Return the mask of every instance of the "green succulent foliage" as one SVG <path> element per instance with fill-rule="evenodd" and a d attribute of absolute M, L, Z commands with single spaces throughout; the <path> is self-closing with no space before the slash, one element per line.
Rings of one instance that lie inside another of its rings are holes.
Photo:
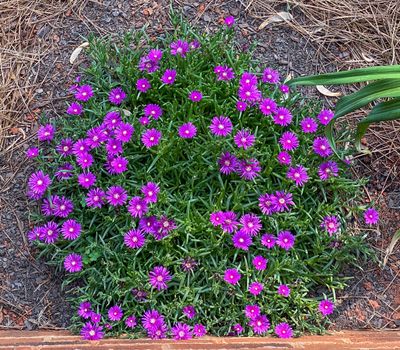
<path fill-rule="evenodd" d="M 386 121 L 400 119 L 400 65 L 392 65 L 390 66 L 383 66 L 363 68 L 333 73 L 301 77 L 296 78 L 287 82 L 287 84 L 292 86 L 299 85 L 333 85 L 352 84 L 362 82 L 371 82 L 356 92 L 338 99 L 336 106 L 334 119 L 330 122 L 326 128 L 326 134 L 332 146 L 334 146 L 335 142 L 332 129 L 336 119 L 365 106 L 375 101 L 382 99 L 390 99 L 379 103 L 374 106 L 368 116 L 361 120 L 358 125 L 355 135 L 356 148 L 360 150 L 360 142 L 370 124 Z"/>

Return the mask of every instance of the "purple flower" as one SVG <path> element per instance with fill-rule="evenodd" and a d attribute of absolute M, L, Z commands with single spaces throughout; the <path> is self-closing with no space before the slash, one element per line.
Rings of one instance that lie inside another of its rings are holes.
<path fill-rule="evenodd" d="M 260 308 L 258 305 L 254 304 L 255 305 L 246 305 L 244 311 L 246 317 L 250 319 L 253 319 L 259 316 L 260 314 Z"/>
<path fill-rule="evenodd" d="M 90 146 L 87 140 L 88 139 L 79 139 L 73 144 L 72 149 L 73 154 L 76 156 L 82 155 L 88 153 L 90 150 Z"/>
<path fill-rule="evenodd" d="M 190 319 L 192 319 L 196 316 L 196 312 L 194 306 L 190 305 L 186 306 L 182 309 L 182 310 L 185 315 Z"/>
<path fill-rule="evenodd" d="M 55 204 L 54 204 L 59 198 L 60 197 L 56 195 L 52 195 L 48 198 L 44 198 L 42 204 L 41 208 L 42 212 L 45 216 L 50 216 L 54 215 Z"/>
<path fill-rule="evenodd" d="M 112 130 L 116 128 L 122 121 L 122 119 L 120 113 L 116 111 L 111 111 L 107 113 L 104 118 L 103 123 L 109 130 Z"/>
<path fill-rule="evenodd" d="M 227 175 L 236 171 L 239 163 L 238 164 L 238 159 L 232 154 L 228 152 L 224 152 L 221 156 L 218 161 L 219 167 L 220 165 L 220 172 L 223 174 Z"/>
<path fill-rule="evenodd" d="M 274 213 L 275 211 L 274 206 L 272 203 L 273 195 L 267 193 L 262 195 L 259 198 L 259 206 L 261 210 L 262 213 L 266 215 L 270 215 Z"/>
<path fill-rule="evenodd" d="M 62 225 L 61 231 L 64 238 L 65 239 L 69 240 L 73 240 L 77 239 L 80 235 L 81 231 L 81 224 L 73 219 L 68 219 L 70 220 L 65 221 Z"/>
<path fill-rule="evenodd" d="M 278 233 L 277 241 L 276 244 L 287 251 L 291 249 L 294 245 L 295 239 L 294 235 L 289 231 L 282 231 Z"/>
<path fill-rule="evenodd" d="M 256 270 L 261 271 L 265 270 L 267 267 L 268 259 L 265 258 L 259 255 L 253 258 L 252 263 Z"/>
<path fill-rule="evenodd" d="M 291 158 L 290 154 L 284 151 L 281 151 L 277 156 L 278 162 L 283 165 L 289 165 L 291 162 Z"/>
<path fill-rule="evenodd" d="M 308 118 L 304 118 L 300 123 L 301 128 L 303 133 L 314 133 L 317 131 L 318 125 L 313 118 L 312 118 L 306 117 Z"/>
<path fill-rule="evenodd" d="M 275 327 L 275 334 L 280 338 L 291 338 L 293 335 L 293 331 L 289 324 L 284 322 L 277 324 Z"/>
<path fill-rule="evenodd" d="M 262 334 L 267 332 L 270 326 L 270 323 L 268 318 L 266 317 L 268 316 L 262 315 L 260 313 L 260 315 L 250 320 L 249 325 L 252 327 L 254 332 L 258 334 Z"/>
<path fill-rule="evenodd" d="M 262 81 L 265 83 L 275 84 L 279 83 L 280 78 L 279 73 L 271 68 L 266 68 L 263 72 Z"/>
<path fill-rule="evenodd" d="M 52 182 L 49 176 L 50 175 L 45 174 L 42 170 L 39 170 L 31 175 L 28 181 L 29 190 L 34 194 L 38 194 L 38 195 L 42 196 L 47 189 L 51 184 Z"/>
<path fill-rule="evenodd" d="M 196 136 L 197 132 L 197 129 L 193 123 L 189 122 L 188 122 L 179 127 L 178 132 L 178 133 L 181 138 L 190 139 Z"/>
<path fill-rule="evenodd" d="M 75 95 L 74 95 L 77 100 L 86 102 L 87 101 L 94 95 L 92 87 L 89 85 L 81 85 L 83 86 L 78 86 L 76 89 Z"/>
<path fill-rule="evenodd" d="M 173 70 L 167 69 L 164 73 L 162 77 L 161 76 L 161 81 L 165 84 L 170 85 L 174 84 L 176 77 L 177 73 L 176 70 Z"/>
<path fill-rule="evenodd" d="M 110 321 L 120 321 L 123 316 L 123 310 L 117 305 L 110 307 L 108 311 L 108 317 Z"/>
<path fill-rule="evenodd" d="M 224 137 L 231 133 L 233 127 L 232 124 L 231 120 L 227 117 L 223 116 L 219 116 L 218 118 L 217 116 L 213 118 L 211 122 L 210 129 L 213 134 L 217 136 L 222 136 Z"/>
<path fill-rule="evenodd" d="M 227 66 L 221 66 L 223 67 L 218 67 L 218 80 L 224 81 L 228 81 L 234 79 L 235 75 L 233 69 Z M 213 70 L 216 71 L 216 69 Z"/>
<path fill-rule="evenodd" d="M 134 196 L 129 202 L 128 208 L 128 212 L 134 217 L 140 218 L 141 217 L 145 214 L 147 213 L 148 209 L 147 202 L 139 196 Z"/>
<path fill-rule="evenodd" d="M 109 97 L 108 95 L 109 100 L 112 104 L 119 105 L 120 105 L 127 96 L 125 92 L 119 87 L 115 88 L 113 88 L 109 93 Z"/>
<path fill-rule="evenodd" d="M 35 147 L 33 147 L 29 148 L 26 152 L 26 154 L 27 158 L 32 159 L 32 158 L 36 158 L 39 154 L 39 149 Z"/>
<path fill-rule="evenodd" d="M 107 143 L 106 146 L 106 150 L 109 156 L 114 156 L 119 154 L 122 153 L 123 149 L 122 146 L 122 142 L 117 140 L 113 139 L 110 138 Z"/>
<path fill-rule="evenodd" d="M 149 117 L 143 116 L 139 118 L 139 121 L 141 125 L 145 126 L 149 124 L 150 122 L 150 121 Z"/>
<path fill-rule="evenodd" d="M 96 181 L 96 177 L 93 173 L 89 172 L 87 173 L 83 173 L 78 175 L 78 181 L 79 185 L 87 189 L 94 185 L 94 184 Z"/>
<path fill-rule="evenodd" d="M 29 241 L 42 240 L 43 238 L 43 231 L 41 227 L 36 227 L 27 233 L 27 238 L 28 236 Z"/>
<path fill-rule="evenodd" d="M 271 249 L 275 246 L 276 242 L 276 239 L 274 235 L 270 234 L 264 234 L 261 238 L 261 244 L 269 249 Z"/>
<path fill-rule="evenodd" d="M 237 220 L 237 216 L 236 213 L 232 212 L 233 211 L 223 212 L 223 220 L 221 223 L 221 227 L 224 232 L 230 233 L 235 232 L 239 223 Z"/>
<path fill-rule="evenodd" d="M 317 117 L 319 121 L 322 125 L 326 125 L 334 118 L 334 114 L 331 110 L 327 110 L 323 109 L 325 110 L 321 110 Z"/>
<path fill-rule="evenodd" d="M 104 191 L 100 188 L 94 188 L 89 191 L 86 198 L 86 203 L 88 207 L 100 208 L 104 205 L 106 195 Z"/>
<path fill-rule="evenodd" d="M 68 163 L 64 163 L 58 168 L 55 174 L 56 178 L 59 180 L 65 180 L 70 178 L 73 176 L 72 172 L 74 168 L 73 168 L 72 164 Z"/>
<path fill-rule="evenodd" d="M 280 91 L 284 94 L 288 94 L 290 90 L 288 85 L 283 85 L 285 84 L 279 86 Z"/>
<path fill-rule="evenodd" d="M 154 216 L 151 216 L 147 217 L 142 217 L 139 221 L 139 230 L 140 228 L 143 232 L 153 234 L 157 231 L 158 227 L 158 222 L 156 217 Z"/>
<path fill-rule="evenodd" d="M 89 130 L 88 130 L 87 134 L 87 138 L 85 140 L 87 145 L 92 149 L 99 147 L 103 142 L 107 140 L 107 136 L 104 132 L 105 130 L 103 126 L 99 126 L 101 127 L 96 127 Z"/>
<path fill-rule="evenodd" d="M 139 230 L 133 229 L 129 231 L 124 235 L 124 242 L 126 246 L 132 249 L 137 249 L 143 246 L 145 242 L 145 238 L 143 233 Z"/>
<path fill-rule="evenodd" d="M 252 295 L 256 296 L 260 294 L 263 291 L 264 287 L 262 283 L 255 281 L 257 282 L 252 282 L 249 287 L 249 291 Z"/>
<path fill-rule="evenodd" d="M 203 94 L 199 91 L 195 90 L 190 92 L 188 97 L 191 101 L 196 102 L 201 101 L 203 96 L 201 95 Z"/>
<path fill-rule="evenodd" d="M 124 204 L 126 202 L 127 198 L 127 193 L 125 189 L 123 187 L 119 186 L 112 186 L 107 190 L 106 194 L 106 198 L 108 203 L 113 206 L 120 206 Z"/>
<path fill-rule="evenodd" d="M 265 115 L 269 115 L 276 112 L 277 110 L 277 106 L 276 102 L 273 99 L 267 98 L 261 101 L 259 105 L 260 111 Z"/>
<path fill-rule="evenodd" d="M 282 126 L 286 126 L 290 124 L 292 120 L 293 117 L 289 110 L 283 107 L 281 107 L 277 109 L 273 116 L 273 120 L 275 124 Z"/>
<path fill-rule="evenodd" d="M 168 328 L 165 323 L 163 323 L 159 325 L 160 326 L 148 330 L 148 337 L 152 339 L 162 339 L 166 338 L 166 333 L 168 330 Z"/>
<path fill-rule="evenodd" d="M 160 291 L 168 288 L 167 284 L 172 278 L 168 270 L 168 269 L 163 266 L 157 266 L 153 268 L 153 269 L 149 274 L 149 282 L 152 287 L 155 288 Z"/>
<path fill-rule="evenodd" d="M 58 217 L 65 218 L 73 211 L 74 206 L 72 201 L 63 196 L 64 197 L 58 197 L 54 199 L 53 206 L 54 204 L 53 214 Z"/>
<path fill-rule="evenodd" d="M 179 41 L 172 42 L 170 45 L 170 51 L 171 55 L 175 56 L 178 55 L 182 57 L 186 57 L 186 54 L 189 50 L 189 45 L 186 41 L 178 40 Z"/>
<path fill-rule="evenodd" d="M 278 290 L 278 294 L 282 296 L 287 297 L 289 296 L 291 291 L 289 287 L 287 285 L 283 284 L 281 284 L 280 286 L 279 284 Z"/>
<path fill-rule="evenodd" d="M 146 92 L 151 88 L 151 84 L 150 83 L 147 79 L 143 78 L 142 79 L 138 79 L 136 83 L 136 89 L 141 92 L 145 93 Z"/>
<path fill-rule="evenodd" d="M 257 80 L 257 76 L 252 74 L 248 72 L 244 72 L 241 77 L 239 83 L 242 86 L 252 86 L 257 85 L 258 81 Z"/>
<path fill-rule="evenodd" d="M 329 157 L 333 152 L 326 137 L 316 137 L 313 143 L 313 149 L 316 154 L 322 157 Z"/>
<path fill-rule="evenodd" d="M 287 173 L 287 178 L 295 182 L 296 186 L 303 186 L 307 181 L 308 183 L 309 177 L 307 171 L 303 166 L 299 165 L 300 166 L 290 167 Z"/>
<path fill-rule="evenodd" d="M 122 123 L 122 122 L 116 127 L 114 137 L 115 135 L 115 139 L 124 143 L 129 142 L 131 138 L 134 131 L 134 127 L 131 124 L 127 123 Z"/>
<path fill-rule="evenodd" d="M 295 149 L 299 146 L 299 142 L 297 136 L 293 132 L 287 131 L 283 133 L 279 140 L 279 142 L 284 150 L 289 151 L 291 151 Z"/>
<path fill-rule="evenodd" d="M 228 284 L 236 285 L 239 281 L 241 277 L 241 275 L 237 269 L 227 269 L 224 274 L 224 278 L 225 282 L 230 283 Z"/>
<path fill-rule="evenodd" d="M 233 244 L 235 248 L 242 249 L 246 251 L 250 248 L 249 247 L 252 243 L 252 237 L 248 234 L 243 231 L 244 230 L 239 230 L 239 231 L 235 233 L 232 237 Z"/>
<path fill-rule="evenodd" d="M 103 338 L 104 334 L 102 330 L 103 329 L 102 327 L 97 325 L 93 325 L 91 322 L 87 322 L 82 328 L 80 333 L 83 339 L 86 340 L 99 340 Z"/>
<path fill-rule="evenodd" d="M 205 336 L 207 332 L 206 331 L 206 327 L 202 324 L 195 324 L 193 328 L 193 335 L 196 337 L 201 337 Z"/>
<path fill-rule="evenodd" d="M 333 313 L 334 309 L 334 303 L 329 300 L 322 300 L 319 304 L 318 308 L 320 312 L 321 312 L 323 316 L 326 316 Z"/>
<path fill-rule="evenodd" d="M 171 329 L 171 333 L 174 339 L 177 340 L 184 340 L 191 339 L 192 337 L 192 332 L 190 329 L 189 325 L 182 323 L 176 323 Z"/>
<path fill-rule="evenodd" d="M 325 216 L 320 226 L 324 228 L 329 234 L 331 236 L 339 231 L 340 226 L 339 219 L 337 216 Z"/>
<path fill-rule="evenodd" d="M 236 109 L 241 112 L 245 111 L 247 109 L 247 105 L 246 102 L 242 101 L 238 100 L 240 101 L 237 101 L 236 105 Z"/>
<path fill-rule="evenodd" d="M 148 56 L 143 56 L 145 57 L 141 57 L 139 61 L 138 67 L 140 71 L 147 71 L 148 73 L 152 73 L 158 70 L 159 68 L 158 61 L 151 60 Z"/>
<path fill-rule="evenodd" d="M 200 48 L 201 45 L 199 41 L 195 40 L 193 40 L 193 41 L 189 43 L 190 50 L 194 50 Z"/>
<path fill-rule="evenodd" d="M 254 144 L 255 140 L 255 136 L 248 131 L 246 130 L 240 130 L 234 137 L 234 141 L 238 148 L 248 149 L 250 147 Z"/>
<path fill-rule="evenodd" d="M 120 174 L 124 172 L 128 169 L 128 160 L 125 158 L 121 156 L 118 156 L 110 161 L 108 164 L 108 170 L 110 174 Z"/>
<path fill-rule="evenodd" d="M 188 272 L 193 272 L 196 268 L 198 264 L 193 258 L 189 257 L 186 257 L 182 262 L 181 266 L 183 271 Z"/>
<path fill-rule="evenodd" d="M 251 236 L 254 236 L 258 234 L 262 227 L 261 222 L 261 221 L 257 215 L 250 213 L 251 214 L 246 214 L 241 217 L 240 222 L 242 225 L 242 229 L 243 231 Z"/>
<path fill-rule="evenodd" d="M 90 318 L 92 323 L 96 324 L 100 323 L 101 319 L 101 314 L 93 312 L 91 312 Z"/>
<path fill-rule="evenodd" d="M 71 115 L 78 115 L 82 114 L 83 110 L 83 107 L 78 103 L 74 102 L 69 105 L 66 112 Z"/>
<path fill-rule="evenodd" d="M 156 329 L 161 327 L 164 323 L 164 318 L 158 311 L 154 310 L 147 310 L 144 314 L 142 318 L 142 324 L 145 329 L 148 330 Z"/>
<path fill-rule="evenodd" d="M 71 253 L 65 257 L 64 263 L 64 267 L 68 272 L 72 273 L 81 271 L 83 266 L 82 259 L 83 258 L 79 255 L 74 253 Z"/>
<path fill-rule="evenodd" d="M 379 213 L 373 208 L 368 208 L 364 213 L 364 219 L 366 224 L 370 225 L 374 225 L 378 223 L 379 219 Z"/>
<path fill-rule="evenodd" d="M 217 226 L 221 225 L 224 219 L 224 212 L 220 211 L 216 212 L 212 212 L 210 215 L 210 222 L 211 222 L 213 226 L 217 227 Z"/>
<path fill-rule="evenodd" d="M 238 334 L 241 334 L 243 332 L 243 328 L 239 323 L 237 324 L 236 324 L 232 327 L 234 331 Z"/>
<path fill-rule="evenodd" d="M 169 232 L 175 229 L 177 227 L 176 226 L 175 222 L 171 219 L 169 219 L 164 215 L 165 216 L 161 216 L 158 222 L 157 228 L 158 230 L 155 235 L 154 235 L 157 240 L 159 240 L 165 237 L 169 234 Z"/>
<path fill-rule="evenodd" d="M 253 180 L 258 176 L 261 169 L 259 161 L 254 158 L 252 158 L 247 160 L 243 160 L 239 162 L 239 167 L 238 171 L 241 178 L 252 181 Z"/>
<path fill-rule="evenodd" d="M 78 315 L 85 319 L 89 319 L 92 313 L 91 307 L 91 303 L 87 301 L 81 303 L 78 309 Z"/>
<path fill-rule="evenodd" d="M 133 329 L 137 324 L 136 317 L 132 315 L 128 317 L 125 321 L 126 328 L 127 327 Z"/>
<path fill-rule="evenodd" d="M 289 206 L 294 205 L 294 203 L 292 199 L 292 194 L 288 192 L 281 191 L 277 191 L 274 195 L 271 196 L 271 204 L 273 208 L 274 211 L 278 212 L 289 211 Z"/>
<path fill-rule="evenodd" d="M 141 140 L 143 144 L 146 148 L 150 148 L 155 146 L 158 145 L 162 136 L 162 133 L 156 129 L 152 128 L 145 131 L 142 135 Z"/>
<path fill-rule="evenodd" d="M 83 154 L 79 154 L 76 159 L 77 163 L 81 166 L 82 169 L 84 169 L 88 168 L 93 164 L 94 160 L 93 156 L 89 153 L 81 153 Z"/>
<path fill-rule="evenodd" d="M 229 28 L 233 26 L 235 22 L 235 20 L 233 16 L 229 16 L 225 18 L 224 21 L 224 22 Z"/>
<path fill-rule="evenodd" d="M 328 161 L 323 163 L 319 166 L 318 173 L 318 174 L 321 180 L 325 181 L 329 179 L 330 177 L 334 177 L 338 176 L 338 171 L 339 171 L 337 163 L 333 161 Z"/>
<path fill-rule="evenodd" d="M 243 85 L 245 86 L 240 86 L 238 91 L 238 95 L 240 99 L 246 101 L 255 102 L 261 99 L 262 95 L 261 91 L 257 88 L 257 85 Z"/>
<path fill-rule="evenodd" d="M 144 201 L 147 203 L 156 203 L 157 201 L 157 196 L 160 190 L 158 185 L 157 184 L 152 182 L 148 182 L 147 184 L 141 187 L 141 191 L 144 196 Z"/>
<path fill-rule="evenodd" d="M 54 137 L 55 132 L 56 130 L 54 126 L 50 124 L 45 124 L 47 125 L 40 126 L 40 127 L 37 134 L 38 134 L 38 140 L 41 141 L 51 141 Z"/>
<path fill-rule="evenodd" d="M 65 157 L 72 154 L 73 152 L 72 148 L 73 148 L 74 143 L 72 139 L 68 138 L 66 139 L 61 140 L 59 145 L 57 145 L 56 149 L 58 153 L 59 153 L 64 157 Z"/>

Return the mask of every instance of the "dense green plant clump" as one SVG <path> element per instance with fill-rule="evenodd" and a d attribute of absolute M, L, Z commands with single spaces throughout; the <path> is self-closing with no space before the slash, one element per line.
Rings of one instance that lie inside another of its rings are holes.
<path fill-rule="evenodd" d="M 225 27 L 212 35 L 200 35 L 177 20 L 175 33 L 155 43 L 143 41 L 144 35 L 127 35 L 122 43 L 93 39 L 90 43 L 90 66 L 71 88 L 75 98 L 68 107 L 66 117 L 42 124 L 37 135 L 43 149 L 31 149 L 28 156 L 37 157 L 39 170 L 29 178 L 28 195 L 41 203 L 36 226 L 28 235 L 51 261 L 66 270 L 65 285 L 74 282 L 76 298 L 72 302 L 78 311 L 73 323 L 85 339 L 99 339 L 105 334 L 127 333 L 134 336 L 188 338 L 211 334 L 222 336 L 233 335 L 275 334 L 280 337 L 289 337 L 306 332 L 322 332 L 328 316 L 334 309 L 333 298 L 336 290 L 343 288 L 345 279 L 339 276 L 344 263 L 355 263 L 359 254 L 365 251 L 361 237 L 350 235 L 346 229 L 346 222 L 361 209 L 355 205 L 360 185 L 348 176 L 348 164 L 336 158 L 321 131 L 334 115 L 328 110 L 320 110 L 315 103 L 307 104 L 297 95 L 292 95 L 275 70 L 253 60 L 251 54 L 235 49 L 233 18 L 227 18 Z M 365 214 L 371 224 L 377 221 L 377 213 L 371 208 Z"/>

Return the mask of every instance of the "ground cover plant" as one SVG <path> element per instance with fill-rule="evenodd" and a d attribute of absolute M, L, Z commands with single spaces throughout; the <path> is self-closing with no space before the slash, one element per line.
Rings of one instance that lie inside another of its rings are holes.
<path fill-rule="evenodd" d="M 119 43 L 91 38 L 89 47 L 90 65 L 70 89 L 73 96 L 63 118 L 53 119 L 45 115 L 38 133 L 39 146 L 28 150 L 28 157 L 37 159 L 38 168 L 28 180 L 28 197 L 38 201 L 37 224 L 27 235 L 53 263 L 65 271 L 65 284 L 75 285 L 73 304 L 77 310 L 73 328 L 80 331 L 84 339 L 99 339 L 105 335 L 127 334 L 140 337 L 187 339 L 204 335 L 263 335 L 273 333 L 280 337 L 290 337 L 306 332 L 321 333 L 334 307 L 335 290 L 343 288 L 346 279 L 341 273 L 344 264 L 356 263 L 358 256 L 367 252 L 361 236 L 351 236 L 345 223 L 362 213 L 367 224 L 376 224 L 379 214 L 373 209 L 358 205 L 360 184 L 350 178 L 345 153 L 339 149 L 335 155 L 322 131 L 334 114 L 292 93 L 275 70 L 253 60 L 250 52 L 242 52 L 234 46 L 234 18 L 227 18 L 223 27 L 214 35 L 199 34 L 174 17 L 175 31 L 154 43 L 142 32 L 128 35 Z"/>

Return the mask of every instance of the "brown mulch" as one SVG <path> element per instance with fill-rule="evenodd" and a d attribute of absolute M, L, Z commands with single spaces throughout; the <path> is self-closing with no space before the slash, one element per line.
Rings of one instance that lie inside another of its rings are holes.
<path fill-rule="evenodd" d="M 169 29 L 168 1 L 121 0 L 88 1 L 38 0 L 0 0 L 0 67 L 1 75 L 0 98 L 0 322 L 0 328 L 48 328 L 67 327 L 72 312 L 67 305 L 65 292 L 61 292 L 62 276 L 42 261 L 35 259 L 35 252 L 28 244 L 25 235 L 31 224 L 27 210 L 29 204 L 25 196 L 25 183 L 35 164 L 25 159 L 24 151 L 34 144 L 38 118 L 41 113 L 56 115 L 65 109 L 68 88 L 74 80 L 79 65 L 85 61 L 85 55 L 81 54 L 73 66 L 69 62 L 70 53 L 91 33 L 98 35 L 116 35 L 132 28 L 138 29 L 147 23 L 150 35 L 156 36 Z M 249 42 L 258 41 L 257 57 L 268 65 L 277 67 L 283 75 L 313 74 L 320 71 L 371 63 L 359 56 L 365 48 L 350 50 L 356 43 L 363 42 L 360 37 L 349 37 L 344 50 L 341 42 L 319 41 L 308 33 L 311 23 L 306 25 L 306 11 L 315 11 L 305 5 L 311 2 L 332 3 L 328 0 L 296 1 L 293 22 L 272 24 L 261 30 L 257 30 L 263 20 L 278 10 L 287 10 L 286 1 L 176 0 L 173 4 L 175 9 L 182 12 L 185 18 L 205 31 L 211 31 L 217 28 L 222 18 L 230 14 L 237 18 L 238 44 L 245 50 Z M 339 298 L 340 304 L 335 328 L 392 328 L 400 325 L 400 312 L 399 253 L 395 250 L 384 269 L 374 263 L 369 263 L 362 271 L 353 269 L 354 278 L 349 287 Z M 393 192 L 399 191 L 399 137 L 400 123 L 388 124 L 370 129 L 365 141 L 372 154 L 358 157 L 354 168 L 356 175 L 372 179 L 366 187 L 366 198 L 380 203 L 382 221 L 378 230 L 368 231 L 368 239 L 382 261 L 389 241 L 400 221 L 399 210 L 393 202 Z M 378 62 L 398 57 L 382 51 L 382 55 L 372 46 L 366 57 L 373 57 Z M 313 17 L 336 15 L 332 9 L 325 13 L 319 9 Z M 324 34 L 331 29 L 338 30 L 331 20 L 324 24 Z M 260 1 L 270 7 L 257 11 L 254 6 Z M 367 26 L 358 15 L 354 20 L 360 28 Z M 388 48 L 398 44 L 381 41 Z M 298 23 L 302 24 L 303 31 L 299 30 Z M 272 8 L 273 3 L 277 3 L 278 8 Z M 385 11 L 392 11 L 389 5 Z"/>

